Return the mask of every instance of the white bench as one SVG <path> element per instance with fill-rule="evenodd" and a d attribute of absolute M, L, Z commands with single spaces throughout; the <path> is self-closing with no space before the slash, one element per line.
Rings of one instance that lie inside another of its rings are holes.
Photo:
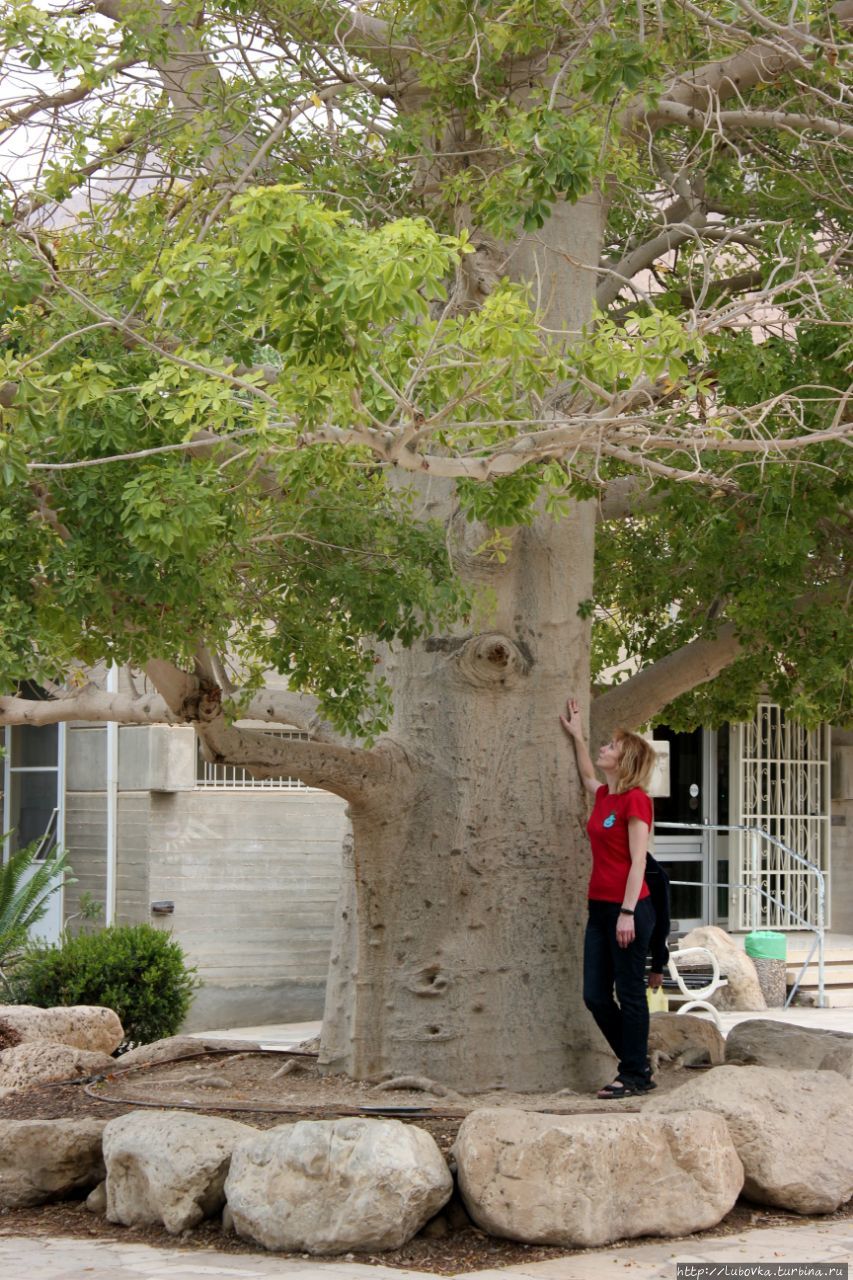
<path fill-rule="evenodd" d="M 671 952 L 668 963 L 669 976 L 686 999 L 677 1012 L 681 1014 L 697 1010 L 710 1013 L 719 1031 L 723 1031 L 717 1009 L 708 1001 L 714 992 L 727 985 L 727 978 L 720 975 L 719 964 L 716 956 L 709 949 L 702 947 L 692 947 Z M 710 982 L 698 988 L 687 986 L 678 968 L 677 962 L 691 956 L 702 956 L 710 965 L 712 974 Z"/>

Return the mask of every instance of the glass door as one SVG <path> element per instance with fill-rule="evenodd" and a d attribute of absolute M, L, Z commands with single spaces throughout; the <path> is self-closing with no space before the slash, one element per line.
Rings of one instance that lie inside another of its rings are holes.
<path fill-rule="evenodd" d="M 702 729 L 689 733 L 677 733 L 664 725 L 654 729 L 654 740 L 669 742 L 669 794 L 655 796 L 654 803 L 656 829 L 654 844 L 655 857 L 663 866 L 671 879 L 671 930 L 681 934 L 708 922 L 710 904 L 709 883 L 709 833 L 701 830 L 673 830 L 657 825 L 665 822 L 701 825 L 708 820 L 705 737 Z"/>

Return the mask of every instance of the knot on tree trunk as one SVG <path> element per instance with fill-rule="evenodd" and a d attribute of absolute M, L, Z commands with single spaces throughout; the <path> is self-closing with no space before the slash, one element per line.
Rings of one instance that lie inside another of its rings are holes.
<path fill-rule="evenodd" d="M 525 652 L 518 644 L 501 632 L 479 634 L 465 642 L 456 655 L 456 661 L 459 672 L 468 682 L 479 687 L 511 687 L 529 672 L 532 662 L 529 652 Z"/>
<path fill-rule="evenodd" d="M 183 700 L 180 710 L 184 719 L 189 722 L 196 722 L 209 723 L 222 715 L 222 690 L 216 685 L 207 681 L 199 681 L 197 690 Z"/>
<path fill-rule="evenodd" d="M 420 968 L 409 977 L 405 984 L 407 989 L 415 995 L 431 998 L 443 996 L 450 986 L 450 977 L 442 971 L 438 963 Z"/>

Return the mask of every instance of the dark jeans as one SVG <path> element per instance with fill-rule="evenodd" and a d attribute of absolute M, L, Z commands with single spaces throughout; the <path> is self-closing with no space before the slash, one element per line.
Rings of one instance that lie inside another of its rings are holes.
<path fill-rule="evenodd" d="M 618 1076 L 624 1083 L 634 1085 L 643 1084 L 651 1078 L 647 1056 L 649 1025 L 649 1015 L 646 994 L 645 965 L 655 914 L 649 897 L 637 902 L 634 919 L 635 939 L 627 948 L 620 948 L 615 937 L 620 904 L 590 900 L 584 947 L 584 1002 L 619 1061 Z"/>

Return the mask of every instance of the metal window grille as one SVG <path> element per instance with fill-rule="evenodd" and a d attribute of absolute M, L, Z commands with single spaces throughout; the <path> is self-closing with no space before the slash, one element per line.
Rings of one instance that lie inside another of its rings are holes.
<path fill-rule="evenodd" d="M 302 792 L 317 790 L 308 786 L 296 778 L 286 777 L 257 778 L 244 768 L 238 766 L 214 764 L 204 759 L 199 743 L 197 762 L 197 772 L 196 787 L 209 789 L 297 791 Z M 305 732 L 294 730 L 264 730 L 269 736 L 293 740 L 310 740 L 311 735 Z"/>
<path fill-rule="evenodd" d="M 786 716 L 777 704 L 761 702 L 752 721 L 736 725 L 737 743 L 735 790 L 739 820 L 746 826 L 761 828 L 825 872 L 829 903 L 830 824 L 829 805 L 829 728 L 825 724 L 812 731 Z M 814 922 L 818 913 L 815 876 L 786 856 L 785 852 L 761 837 L 741 832 L 735 838 L 740 884 L 764 890 L 764 895 L 744 889 L 737 894 L 735 917 L 739 928 L 792 927 L 790 913 Z M 768 897 L 784 904 L 775 906 Z"/>

